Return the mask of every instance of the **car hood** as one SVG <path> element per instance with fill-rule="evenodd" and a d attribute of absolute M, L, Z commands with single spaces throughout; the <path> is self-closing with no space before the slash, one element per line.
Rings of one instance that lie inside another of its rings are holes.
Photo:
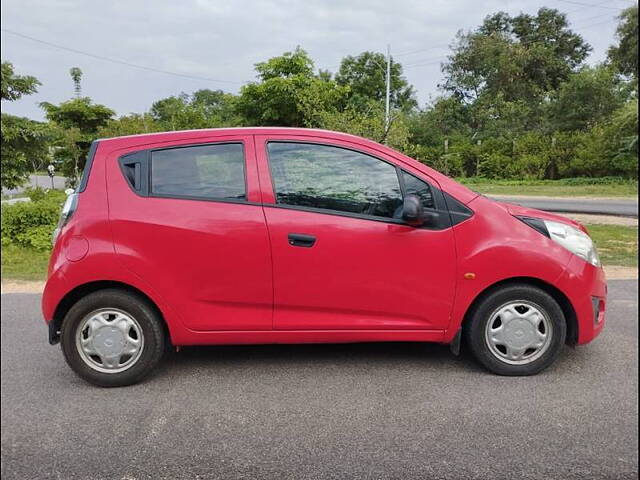
<path fill-rule="evenodd" d="M 554 221 L 571 225 L 585 232 L 587 232 L 583 225 L 578 222 L 567 217 L 536 209 L 526 207 L 516 204 L 496 201 L 496 203 L 505 209 L 509 213 L 514 216 L 518 216 L 540 218 L 540 219 Z"/>

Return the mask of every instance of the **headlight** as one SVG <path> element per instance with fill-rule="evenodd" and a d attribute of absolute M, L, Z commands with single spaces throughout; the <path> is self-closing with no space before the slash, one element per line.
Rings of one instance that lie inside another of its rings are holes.
<path fill-rule="evenodd" d="M 582 231 L 567 224 L 552 221 L 544 220 L 551 239 L 555 241 L 573 253 L 595 266 L 600 266 L 600 261 L 595 247 L 591 238 Z"/>
<path fill-rule="evenodd" d="M 528 217 L 517 217 L 525 223 L 556 242 L 574 254 L 582 258 L 586 261 L 597 267 L 601 265 L 596 249 L 591 238 L 581 230 L 564 223 Z"/>

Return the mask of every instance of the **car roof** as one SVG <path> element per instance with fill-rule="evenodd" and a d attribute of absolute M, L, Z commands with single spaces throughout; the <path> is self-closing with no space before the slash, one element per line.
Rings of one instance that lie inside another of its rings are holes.
<path fill-rule="evenodd" d="M 362 137 L 346 133 L 333 131 L 324 129 L 293 127 L 225 127 L 223 128 L 218 128 L 198 129 L 154 132 L 98 139 L 101 142 L 122 142 L 128 140 L 132 140 L 149 139 L 154 137 L 170 139 L 181 138 L 189 138 L 194 135 L 203 136 L 212 134 L 216 135 L 233 134 L 253 135 L 266 134 L 319 135 L 323 136 L 342 137 L 360 140 L 367 140 Z M 373 143 L 375 142 L 368 140 Z"/>
<path fill-rule="evenodd" d="M 328 139 L 343 140 L 355 144 L 368 147 L 379 152 L 387 154 L 409 164 L 428 175 L 461 201 L 467 203 L 478 195 L 452 179 L 416 160 L 398 151 L 374 141 L 351 134 L 322 129 L 287 127 L 235 127 L 231 128 L 219 128 L 156 132 L 110 138 L 98 139 L 99 143 L 110 150 L 157 143 L 184 140 L 196 140 L 205 137 L 232 135 L 283 135 L 317 137 Z"/>

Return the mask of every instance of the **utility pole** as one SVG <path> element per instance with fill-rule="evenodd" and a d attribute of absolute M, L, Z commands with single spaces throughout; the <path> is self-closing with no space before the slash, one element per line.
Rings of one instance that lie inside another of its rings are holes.
<path fill-rule="evenodd" d="M 385 116 L 385 132 L 388 132 L 390 124 L 390 75 L 391 63 L 390 48 L 390 44 L 388 44 L 387 49 L 387 57 L 386 80 L 386 93 Z"/>

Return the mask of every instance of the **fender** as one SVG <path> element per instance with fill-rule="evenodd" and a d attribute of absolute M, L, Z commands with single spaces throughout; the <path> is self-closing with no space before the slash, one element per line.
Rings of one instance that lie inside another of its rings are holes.
<path fill-rule="evenodd" d="M 468 310 L 476 298 L 493 285 L 514 278 L 529 278 L 552 285 L 566 295 L 559 281 L 563 276 L 573 255 L 567 250 L 552 240 L 542 235 L 513 216 L 499 204 L 480 195 L 469 204 L 476 213 L 469 219 L 453 227 L 458 258 L 457 265 L 457 284 L 450 323 L 444 335 L 445 343 L 450 343 L 460 329 Z M 477 242 L 480 238 L 488 239 L 483 242 Z"/>

